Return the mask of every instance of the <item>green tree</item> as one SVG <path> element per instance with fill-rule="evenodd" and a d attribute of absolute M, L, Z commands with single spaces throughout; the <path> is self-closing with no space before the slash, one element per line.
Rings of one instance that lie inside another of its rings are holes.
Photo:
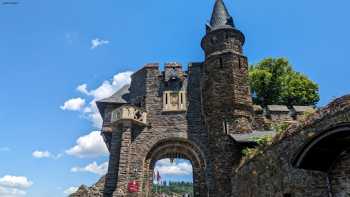
<path fill-rule="evenodd" d="M 294 71 L 288 60 L 284 58 L 267 58 L 254 65 L 250 66 L 249 75 L 250 84 L 252 92 L 253 98 L 254 103 L 265 106 L 272 104 L 278 104 L 291 106 L 292 105 L 315 105 L 319 100 L 319 89 L 317 84 L 309 79 L 308 77 L 298 72 Z"/>

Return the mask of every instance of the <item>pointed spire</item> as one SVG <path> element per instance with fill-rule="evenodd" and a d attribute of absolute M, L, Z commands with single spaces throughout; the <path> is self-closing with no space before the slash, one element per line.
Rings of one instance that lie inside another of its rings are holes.
<path fill-rule="evenodd" d="M 233 23 L 233 19 L 230 15 L 223 1 L 224 0 L 216 0 L 211 18 L 210 23 L 208 26 L 211 31 L 216 29 L 227 28 L 235 28 L 234 21 Z"/>

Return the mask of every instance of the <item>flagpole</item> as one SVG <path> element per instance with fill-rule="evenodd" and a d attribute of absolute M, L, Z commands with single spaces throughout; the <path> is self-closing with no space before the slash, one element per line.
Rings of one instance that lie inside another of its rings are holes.
<path fill-rule="evenodd" d="M 156 185 L 156 195 L 158 192 L 158 185 L 157 174 L 155 177 L 157 181 L 155 185 Z"/>

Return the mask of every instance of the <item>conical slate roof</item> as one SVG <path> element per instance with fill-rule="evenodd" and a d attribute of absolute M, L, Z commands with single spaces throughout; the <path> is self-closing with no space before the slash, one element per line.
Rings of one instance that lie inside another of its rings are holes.
<path fill-rule="evenodd" d="M 235 26 L 233 20 L 233 19 L 230 15 L 223 1 L 224 0 L 216 0 L 213 11 L 209 26 L 209 27 L 211 31 L 216 29 L 227 28 L 234 28 Z"/>

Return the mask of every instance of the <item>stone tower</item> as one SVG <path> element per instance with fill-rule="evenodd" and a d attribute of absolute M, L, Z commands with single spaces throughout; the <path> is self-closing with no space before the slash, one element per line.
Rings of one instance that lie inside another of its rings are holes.
<path fill-rule="evenodd" d="M 209 125 L 218 128 L 220 123 L 226 127 L 217 134 L 224 132 L 225 134 L 242 133 L 251 132 L 251 123 L 252 118 L 253 108 L 248 79 L 248 63 L 247 58 L 243 54 L 242 47 L 245 41 L 243 33 L 236 28 L 232 18 L 229 14 L 222 0 L 217 0 L 215 4 L 210 24 L 207 24 L 206 29 L 207 32 L 201 43 L 203 49 L 205 53 L 205 60 L 203 68 L 202 87 L 203 102 L 205 115 Z"/>
<path fill-rule="evenodd" d="M 235 27 L 233 19 L 230 15 L 222 0 L 216 0 L 210 23 L 206 27 L 206 34 L 203 39 L 201 45 L 205 53 L 205 61 L 202 69 L 201 86 L 203 113 L 205 124 L 208 134 L 209 147 L 211 154 L 213 184 L 211 194 L 220 194 L 220 196 L 230 196 L 231 190 L 229 184 L 230 178 L 227 174 L 240 156 L 238 145 L 232 139 L 229 135 L 248 133 L 252 131 L 251 125 L 253 108 L 248 79 L 248 66 L 247 59 L 243 54 L 242 46 L 245 40 L 244 34 Z"/>

